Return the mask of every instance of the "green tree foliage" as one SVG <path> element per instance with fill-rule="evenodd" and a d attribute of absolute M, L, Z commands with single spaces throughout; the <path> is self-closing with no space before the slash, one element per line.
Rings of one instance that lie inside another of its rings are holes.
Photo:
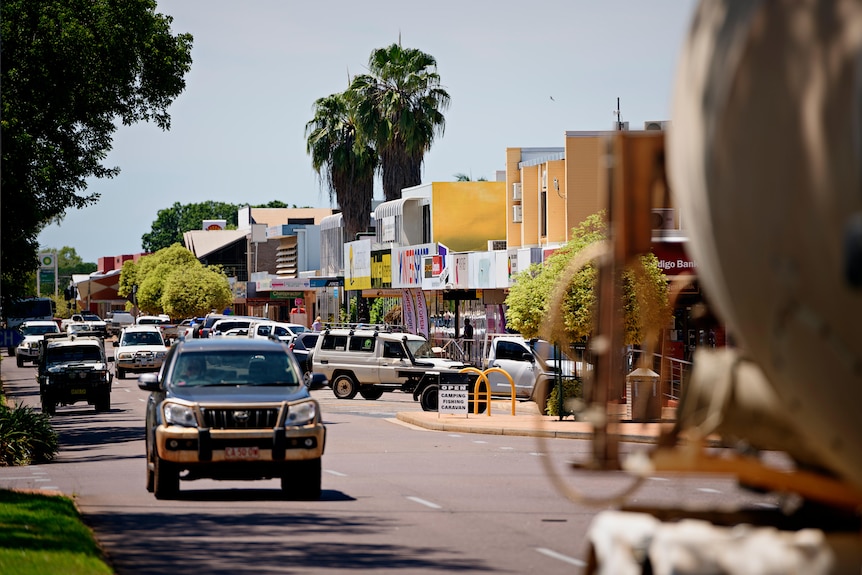
<path fill-rule="evenodd" d="M 458 173 L 453 176 L 457 182 L 466 182 L 473 181 L 470 175 L 462 173 Z M 474 181 L 488 181 L 485 177 L 481 177 Z"/>
<path fill-rule="evenodd" d="M 193 315 L 200 315 L 214 308 L 221 309 L 231 303 L 232 295 L 227 277 L 219 267 L 203 266 L 190 251 L 178 243 L 141 258 L 138 262 L 126 261 L 122 268 L 118 291 L 121 296 L 131 298 L 136 285 L 137 287 L 136 300 L 138 308 L 145 314 L 158 314 L 165 313 L 175 318 L 189 317 Z"/>
<path fill-rule="evenodd" d="M 5 0 L 0 7 L 0 34 L 3 44 L 0 85 L 2 105 L 2 198 L 0 267 L 4 300 L 26 294 L 21 279 L 37 268 L 38 234 L 49 223 L 61 220 L 68 209 L 79 209 L 95 203 L 99 195 L 86 192 L 88 178 L 111 178 L 119 173 L 119 168 L 102 165 L 112 146 L 112 136 L 117 127 L 150 120 L 166 131 L 170 126 L 169 106 L 185 87 L 184 77 L 191 67 L 191 34 L 171 34 L 171 17 L 156 13 L 156 0 L 105 0 L 94 2 L 63 0 Z"/>
<path fill-rule="evenodd" d="M 560 278 L 574 257 L 586 248 L 606 239 L 606 226 L 603 213 L 591 215 L 574 230 L 571 240 L 540 265 L 534 264 L 526 271 L 519 273 L 506 299 L 508 326 L 527 337 L 539 337 L 547 324 L 551 300 Z M 666 325 L 670 318 L 666 279 L 653 253 L 641 257 L 642 271 L 628 269 L 623 272 L 623 302 L 626 344 L 640 344 L 646 334 L 646 328 Z M 588 264 L 575 274 L 565 290 L 562 306 L 562 322 L 565 334 L 570 342 L 579 341 L 591 334 L 594 325 L 593 316 L 596 300 L 594 288 L 597 278 L 597 270 L 594 265 Z"/>
<path fill-rule="evenodd" d="M 227 221 L 228 228 L 236 229 L 238 222 L 238 210 L 242 206 L 223 202 L 207 201 L 200 203 L 183 204 L 176 202 L 170 207 L 158 211 L 157 218 L 153 223 L 150 231 L 142 236 L 142 245 L 143 251 L 152 253 L 175 244 L 183 242 L 183 234 L 188 231 L 202 229 L 203 220 L 222 219 Z"/>
<path fill-rule="evenodd" d="M 359 130 L 357 123 L 355 101 L 349 93 L 341 93 L 318 99 L 314 105 L 314 118 L 306 124 L 307 152 L 312 156 L 312 165 L 329 194 L 331 200 L 333 196 L 342 210 L 346 239 L 352 240 L 358 232 L 364 231 L 370 223 L 374 175 L 377 164 L 376 152 Z"/>
<path fill-rule="evenodd" d="M 387 47 L 373 50 L 369 58 L 368 73 L 354 77 L 349 90 L 356 103 L 361 130 L 374 143 L 381 162 L 384 197 L 386 201 L 400 198 L 402 189 L 421 184 L 421 168 L 425 154 L 430 148 L 435 136 L 444 134 L 445 120 L 442 112 L 449 106 L 450 96 L 441 86 L 434 57 L 417 49 L 403 48 L 397 43 Z"/>

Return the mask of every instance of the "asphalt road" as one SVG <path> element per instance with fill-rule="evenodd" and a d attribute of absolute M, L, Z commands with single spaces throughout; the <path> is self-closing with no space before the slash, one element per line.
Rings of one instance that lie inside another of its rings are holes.
<path fill-rule="evenodd" d="M 335 399 L 329 389 L 312 392 L 319 400 L 328 432 L 321 501 L 303 502 L 282 500 L 278 480 L 251 482 L 184 481 L 178 501 L 158 501 L 145 490 L 143 412 L 146 393 L 138 389 L 135 380 L 114 380 L 111 412 L 96 414 L 90 405 L 59 407 L 52 423 L 61 435 L 61 451 L 51 464 L 18 468 L 0 468 L 0 487 L 57 490 L 75 497 L 86 519 L 107 551 L 119 575 L 278 573 L 314 574 L 349 573 L 420 574 L 457 573 L 578 573 L 586 558 L 585 535 L 592 518 L 601 508 L 573 504 L 552 487 L 542 462 L 547 460 L 564 476 L 568 484 L 592 496 L 613 495 L 628 485 L 631 479 L 617 472 L 572 472 L 569 462 L 585 461 L 591 445 L 586 441 L 468 434 L 431 431 L 406 426 L 394 419 L 397 412 L 420 409 L 408 394 L 391 393 L 376 401 Z M 774 506 L 774 498 L 739 491 L 728 479 L 653 477 L 635 494 L 634 502 L 731 508 L 740 504 Z M 0 369 L 6 392 L 13 401 L 39 406 L 34 367 L 18 368 L 4 357 Z"/>

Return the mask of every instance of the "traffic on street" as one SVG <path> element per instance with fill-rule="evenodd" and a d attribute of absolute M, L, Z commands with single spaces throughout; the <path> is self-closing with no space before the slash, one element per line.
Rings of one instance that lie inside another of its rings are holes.
<path fill-rule="evenodd" d="M 329 387 L 310 391 L 319 406 L 327 434 L 322 463 L 322 488 L 319 500 L 294 500 L 284 495 L 279 479 L 251 481 L 202 479 L 182 482 L 182 488 L 171 500 L 159 500 L 146 489 L 145 407 L 149 393 L 138 388 L 138 380 L 113 378 L 110 411 L 98 412 L 85 403 L 57 407 L 51 422 L 60 435 L 60 451 L 54 462 L 37 466 L 0 468 L 0 487 L 61 492 L 74 498 L 119 575 L 278 573 L 328 574 L 346 572 L 379 573 L 579 573 L 588 563 L 585 540 L 591 519 L 604 507 L 589 507 L 568 502 L 550 483 L 541 460 L 546 459 L 577 489 L 594 497 L 611 497 L 628 487 L 632 478 L 620 472 L 576 472 L 570 463 L 588 461 L 591 443 L 587 441 L 432 431 L 398 422 L 397 413 L 421 409 L 409 393 L 391 392 L 374 401 L 337 399 Z M 773 508 L 780 503 L 775 497 L 740 491 L 730 479 L 701 476 L 696 478 L 650 477 L 628 502 L 733 508 L 739 506 Z M 39 389 L 34 368 L 3 358 L 0 367 L 8 401 L 39 407 Z M 625 450 L 645 449 L 645 445 L 623 444 Z"/>

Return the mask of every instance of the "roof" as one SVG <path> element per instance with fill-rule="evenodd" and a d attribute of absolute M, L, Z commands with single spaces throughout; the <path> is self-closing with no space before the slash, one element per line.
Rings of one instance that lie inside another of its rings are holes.
<path fill-rule="evenodd" d="M 249 231 L 247 230 L 193 230 L 184 232 L 183 237 L 184 246 L 194 254 L 196 258 L 201 258 L 213 253 L 234 243 L 241 239 L 245 239 Z"/>
<path fill-rule="evenodd" d="M 333 214 L 332 208 L 250 208 L 252 223 L 265 224 L 268 226 L 274 226 L 289 223 L 289 219 L 302 219 L 313 218 L 314 224 L 319 225 L 322 219 Z"/>

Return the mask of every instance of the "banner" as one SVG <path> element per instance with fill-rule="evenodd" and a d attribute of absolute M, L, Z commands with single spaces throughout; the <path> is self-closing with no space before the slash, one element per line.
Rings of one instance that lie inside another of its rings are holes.
<path fill-rule="evenodd" d="M 407 333 L 416 333 L 416 329 L 415 320 L 416 322 L 413 300 L 409 289 L 403 289 L 401 297 L 402 303 L 402 314 L 404 327 Z"/>
<path fill-rule="evenodd" d="M 414 305 L 416 321 L 416 333 L 422 335 L 427 339 L 429 336 L 429 325 L 428 312 L 425 297 L 423 291 L 420 289 L 411 289 L 414 300 Z"/>

